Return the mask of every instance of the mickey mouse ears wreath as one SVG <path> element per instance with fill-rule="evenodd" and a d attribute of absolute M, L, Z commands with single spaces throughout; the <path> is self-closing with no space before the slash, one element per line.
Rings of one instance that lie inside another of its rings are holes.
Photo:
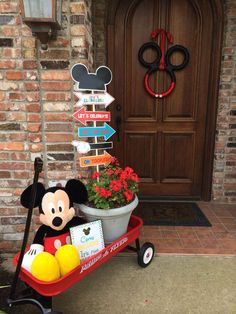
<path fill-rule="evenodd" d="M 145 75 L 144 80 L 144 85 L 146 90 L 152 97 L 159 98 L 165 97 L 169 95 L 174 89 L 176 84 L 176 80 L 175 71 L 180 70 L 187 66 L 189 62 L 189 53 L 186 47 L 181 45 L 177 45 L 171 46 L 165 54 L 165 47 L 169 44 L 167 43 L 173 44 L 173 35 L 169 32 L 163 29 L 157 29 L 151 33 L 152 41 L 143 44 L 140 48 L 138 53 L 138 57 L 139 61 L 142 65 L 148 69 Z M 170 77 L 171 83 L 169 87 L 166 91 L 161 92 L 153 91 L 149 84 L 149 79 L 152 74 L 158 71 L 165 71 Z M 156 52 L 156 58 L 153 62 L 149 62 L 145 60 L 144 55 L 145 51 L 152 49 Z M 171 64 L 171 56 L 177 52 L 183 54 L 183 59 L 182 63 L 178 64 Z M 153 41 L 158 39 L 158 37 L 160 37 L 160 45 L 159 45 Z"/>
<path fill-rule="evenodd" d="M 106 85 L 107 85 L 111 82 L 112 78 L 112 74 L 111 70 L 107 67 L 106 66 L 102 66 L 98 67 L 95 73 L 89 73 L 87 68 L 84 64 L 78 63 L 73 66 L 71 70 L 71 76 L 73 80 L 77 83 L 75 89 L 77 90 L 81 90 L 102 91 L 106 91 Z"/>

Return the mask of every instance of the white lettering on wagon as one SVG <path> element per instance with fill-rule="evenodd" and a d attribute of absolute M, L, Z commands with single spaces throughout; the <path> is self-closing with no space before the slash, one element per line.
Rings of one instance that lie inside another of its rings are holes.
<path fill-rule="evenodd" d="M 121 246 L 129 240 L 127 239 L 129 238 L 125 237 L 118 242 L 113 245 L 109 250 L 107 250 L 102 254 L 100 254 L 91 260 L 87 263 L 84 264 L 81 268 L 80 274 L 81 273 L 86 270 L 93 266 L 95 264 L 100 260 L 105 257 L 110 253 L 116 250 Z"/>
<path fill-rule="evenodd" d="M 120 240 L 120 241 L 116 243 L 110 248 L 110 252 L 114 251 L 115 250 L 121 246 L 128 241 L 128 238 L 126 237 Z"/>
<path fill-rule="evenodd" d="M 87 263 L 82 266 L 80 273 L 84 272 L 83 271 L 88 269 L 92 266 L 98 261 L 102 258 L 102 254 L 99 254 L 98 256 L 91 260 Z"/>

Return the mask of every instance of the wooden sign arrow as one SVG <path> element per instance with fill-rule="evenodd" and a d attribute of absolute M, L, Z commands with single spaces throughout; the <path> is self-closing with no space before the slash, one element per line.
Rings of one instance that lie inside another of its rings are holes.
<path fill-rule="evenodd" d="M 116 131 L 110 126 L 106 123 L 101 127 L 84 127 L 78 128 L 78 136 L 81 137 L 104 137 L 105 141 L 109 139 Z"/>
<path fill-rule="evenodd" d="M 74 118 L 83 124 L 86 125 L 86 122 L 91 121 L 103 121 L 103 122 L 112 120 L 111 119 L 110 112 L 104 111 L 96 111 L 98 112 L 90 111 L 86 111 L 84 106 L 80 110 L 76 111 L 73 115 Z"/>
<path fill-rule="evenodd" d="M 102 165 L 109 165 L 112 159 L 112 156 L 108 153 L 105 151 L 106 152 L 102 155 L 91 156 L 83 157 L 80 158 L 80 166 L 82 167 L 86 167 Z"/>
<path fill-rule="evenodd" d="M 78 92 L 74 92 L 74 93 L 79 99 L 75 106 L 81 107 L 85 105 L 105 105 L 105 108 L 111 104 L 114 100 L 114 99 L 109 93 L 105 92 L 106 93 L 89 94 Z"/>

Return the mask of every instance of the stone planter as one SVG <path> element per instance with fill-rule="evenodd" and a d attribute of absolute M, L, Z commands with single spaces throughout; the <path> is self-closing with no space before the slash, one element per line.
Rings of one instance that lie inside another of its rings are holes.
<path fill-rule="evenodd" d="M 127 205 L 117 208 L 107 210 L 105 209 L 99 209 L 90 207 L 84 204 L 78 204 L 79 208 L 85 216 L 89 222 L 97 220 L 101 220 L 103 229 L 104 240 L 106 244 L 110 243 L 117 239 L 121 236 L 126 233 L 130 217 L 133 210 L 137 207 L 138 203 L 138 198 L 135 194 L 135 197 L 133 201 Z"/>

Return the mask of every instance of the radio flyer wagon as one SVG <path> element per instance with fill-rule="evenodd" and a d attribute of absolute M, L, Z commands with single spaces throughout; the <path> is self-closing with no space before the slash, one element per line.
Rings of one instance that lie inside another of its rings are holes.
<path fill-rule="evenodd" d="M 127 234 L 126 233 L 118 239 L 107 246 L 96 254 L 82 261 L 80 265 L 64 276 L 55 281 L 47 282 L 36 279 L 32 274 L 23 268 L 21 266 L 27 243 L 33 207 L 36 191 L 35 187 L 37 183 L 39 174 L 42 169 L 42 160 L 36 157 L 35 162 L 35 170 L 34 181 L 31 196 L 31 205 L 28 212 L 25 231 L 21 251 L 14 256 L 13 262 L 16 267 L 15 275 L 12 284 L 9 298 L 6 300 L 9 306 L 31 303 L 37 306 L 43 314 L 63 314 L 60 312 L 52 310 L 52 297 L 58 295 L 63 292 L 78 281 L 105 262 L 113 256 L 125 248 L 137 252 L 138 258 L 138 264 L 142 267 L 147 267 L 152 261 L 154 254 L 154 247 L 152 243 L 146 242 L 141 248 L 139 243 L 140 230 L 143 224 L 142 218 L 132 215 L 128 226 Z M 18 277 L 26 284 L 26 289 L 17 294 L 16 292 Z M 131 246 L 132 242 L 135 242 L 135 246 Z"/>

